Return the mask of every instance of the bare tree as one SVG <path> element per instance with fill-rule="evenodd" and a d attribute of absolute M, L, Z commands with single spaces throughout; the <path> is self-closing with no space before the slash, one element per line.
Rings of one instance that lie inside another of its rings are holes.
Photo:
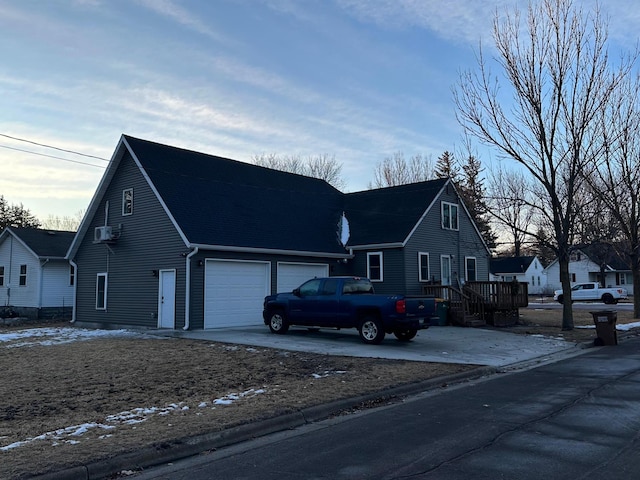
<path fill-rule="evenodd" d="M 434 178 L 434 172 L 433 163 L 431 157 L 418 154 L 413 156 L 407 161 L 402 152 L 396 152 L 391 157 L 387 157 L 381 162 L 377 164 L 374 173 L 374 181 L 369 184 L 369 188 L 381 188 L 406 184 L 430 180 Z"/>
<path fill-rule="evenodd" d="M 342 175 L 342 165 L 337 161 L 333 155 L 325 154 L 312 155 L 304 158 L 298 155 L 288 155 L 282 156 L 275 154 L 267 154 L 263 153 L 252 157 L 253 162 L 257 165 L 273 169 L 307 176 L 321 179 L 332 185 L 335 189 L 344 189 L 346 186 L 346 182 Z"/>
<path fill-rule="evenodd" d="M 585 172 L 585 177 L 591 187 L 590 192 L 604 208 L 599 208 L 599 223 L 610 224 L 611 218 L 617 225 L 611 226 L 607 240 L 610 242 L 618 237 L 621 241 L 615 244 L 625 246 L 624 254 L 629 256 L 632 274 L 634 293 L 634 317 L 640 317 L 640 102 L 640 80 L 636 78 L 623 83 L 601 118 L 601 127 L 606 143 L 600 163 L 591 170 Z M 607 230 L 601 227 L 600 232 Z"/>
<path fill-rule="evenodd" d="M 488 210 L 498 223 L 507 233 L 512 243 L 514 256 L 521 256 L 524 244 L 533 236 L 529 233 L 533 228 L 535 198 L 532 200 L 528 180 L 521 171 L 507 171 L 500 167 L 493 171 L 489 178 L 488 196 L 490 208 Z"/>
<path fill-rule="evenodd" d="M 578 191 L 584 187 L 582 170 L 595 161 L 604 146 L 597 118 L 622 79 L 628 74 L 631 62 L 622 58 L 615 69 L 609 60 L 607 49 L 607 27 L 597 8 L 587 14 L 569 0 L 541 0 L 529 4 L 524 29 L 519 11 L 507 12 L 502 19 L 495 14 L 493 36 L 497 52 L 497 61 L 504 74 L 504 83 L 492 75 L 481 50 L 478 57 L 479 71 L 463 73 L 454 94 L 458 118 L 467 133 L 496 148 L 502 156 L 517 163 L 534 178 L 539 187 L 538 213 L 547 219 L 553 233 L 552 238 L 560 269 L 560 277 L 565 299 L 563 310 L 562 329 L 573 330 L 573 314 L 570 299 L 569 255 L 577 212 L 581 206 L 576 203 Z"/>
<path fill-rule="evenodd" d="M 84 210 L 80 210 L 72 216 L 59 216 L 51 214 L 42 222 L 42 228 L 51 230 L 72 231 L 77 231 L 84 215 Z"/>

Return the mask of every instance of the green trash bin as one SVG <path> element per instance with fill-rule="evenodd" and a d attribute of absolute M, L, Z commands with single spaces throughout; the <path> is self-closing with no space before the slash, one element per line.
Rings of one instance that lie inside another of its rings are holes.
<path fill-rule="evenodd" d="M 603 311 L 599 311 L 589 312 L 592 314 L 596 329 L 596 338 L 594 341 L 594 346 L 611 345 L 617 345 L 618 343 L 616 327 L 617 317 L 617 311 L 605 310 Z"/>
<path fill-rule="evenodd" d="M 435 317 L 433 317 L 431 321 L 431 325 L 444 326 L 448 324 L 449 301 L 442 299 L 436 299 L 436 306 Z"/>

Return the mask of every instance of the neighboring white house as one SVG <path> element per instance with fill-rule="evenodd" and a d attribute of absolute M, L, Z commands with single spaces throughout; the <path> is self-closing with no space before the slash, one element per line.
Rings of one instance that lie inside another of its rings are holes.
<path fill-rule="evenodd" d="M 599 282 L 601 270 L 599 263 L 592 260 L 596 257 L 593 246 L 589 246 L 573 249 L 570 256 L 569 269 L 570 280 L 572 285 L 577 283 L 590 282 Z M 619 254 L 612 252 L 607 261 L 604 268 L 605 279 L 604 284 L 605 287 L 613 287 L 620 286 L 626 289 L 629 295 L 633 295 L 633 287 L 631 271 L 629 267 Z M 559 264 L 556 258 L 546 269 L 548 286 L 550 291 L 562 289 L 560 281 Z"/>
<path fill-rule="evenodd" d="M 7 227 L 0 234 L 0 313 L 10 307 L 21 315 L 33 318 L 69 312 L 73 305 L 75 273 L 65 257 L 68 249 L 75 235 L 75 232 L 45 230 L 32 228 L 19 228 Z"/>
<path fill-rule="evenodd" d="M 500 257 L 491 259 L 490 268 L 492 281 L 510 282 L 515 279 L 519 282 L 528 283 L 528 294 L 541 294 L 546 292 L 547 284 L 547 276 L 543 267 L 537 256 L 521 256 L 519 257 Z"/>

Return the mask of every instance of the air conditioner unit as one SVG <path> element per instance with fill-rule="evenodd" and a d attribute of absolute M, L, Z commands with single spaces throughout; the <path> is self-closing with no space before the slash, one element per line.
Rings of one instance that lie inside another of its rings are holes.
<path fill-rule="evenodd" d="M 99 227 L 96 227 L 94 233 L 94 242 L 102 242 L 109 241 L 113 239 L 113 232 L 111 226 L 103 226 Z"/>

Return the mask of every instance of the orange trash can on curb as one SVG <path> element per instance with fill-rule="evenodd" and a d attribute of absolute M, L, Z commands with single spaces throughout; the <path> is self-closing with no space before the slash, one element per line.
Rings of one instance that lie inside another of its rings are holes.
<path fill-rule="evenodd" d="M 589 312 L 592 314 L 596 329 L 596 338 L 594 341 L 594 346 L 611 345 L 617 345 L 618 343 L 616 327 L 617 317 L 617 312 L 615 311 L 606 310 L 606 311 Z"/>

